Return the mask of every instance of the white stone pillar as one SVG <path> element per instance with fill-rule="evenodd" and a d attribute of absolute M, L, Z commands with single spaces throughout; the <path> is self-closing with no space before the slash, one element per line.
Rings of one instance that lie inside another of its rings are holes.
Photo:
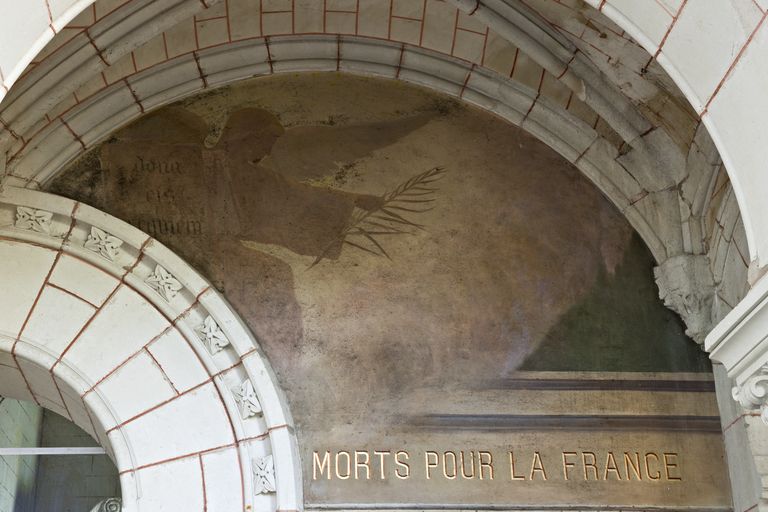
<path fill-rule="evenodd" d="M 744 298 L 712 331 L 706 338 L 705 347 L 714 363 L 715 379 L 727 453 L 729 458 L 728 464 L 733 492 L 734 510 L 740 512 L 751 510 L 768 511 L 768 278 L 762 277 Z"/>

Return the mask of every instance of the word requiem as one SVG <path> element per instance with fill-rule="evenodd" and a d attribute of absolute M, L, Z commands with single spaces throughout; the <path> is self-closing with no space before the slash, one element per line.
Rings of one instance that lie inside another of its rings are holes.
<path fill-rule="evenodd" d="M 312 480 L 407 480 L 412 478 L 456 480 L 472 480 L 547 481 L 553 479 L 569 481 L 683 481 L 676 452 L 632 451 L 616 452 L 562 451 L 555 455 L 534 451 L 528 456 L 509 450 L 502 458 L 488 450 L 458 450 L 438 451 L 428 450 L 415 454 L 405 450 L 342 450 L 333 452 L 327 450 L 323 452 L 314 451 L 312 458 Z"/>

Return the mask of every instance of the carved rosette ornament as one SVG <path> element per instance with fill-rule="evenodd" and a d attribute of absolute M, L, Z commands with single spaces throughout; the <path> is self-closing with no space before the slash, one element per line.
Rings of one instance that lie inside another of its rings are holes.
<path fill-rule="evenodd" d="M 732 392 L 733 398 L 741 404 L 744 408 L 752 410 L 760 409 L 762 421 L 768 425 L 768 364 L 764 364 L 760 370 L 748 379 L 740 386 L 733 387 Z"/>
<path fill-rule="evenodd" d="M 200 338 L 206 346 L 210 353 L 213 355 L 219 352 L 225 347 L 230 344 L 229 340 L 212 317 L 208 315 L 202 324 L 197 328 L 197 332 Z"/>
<path fill-rule="evenodd" d="M 148 285 L 156 291 L 168 302 L 174 299 L 178 293 L 183 287 L 181 283 L 175 278 L 165 269 L 160 265 L 156 265 L 155 271 L 149 275 L 145 281 Z"/>
<path fill-rule="evenodd" d="M 242 419 L 247 419 L 262 413 L 262 408 L 256 395 L 255 390 L 250 380 L 246 379 L 241 385 L 232 388 L 233 395 L 238 405 Z"/>
<path fill-rule="evenodd" d="M 84 245 L 85 248 L 97 253 L 103 257 L 113 262 L 118 255 L 120 246 L 124 243 L 122 240 L 98 228 L 92 226 L 90 232 Z"/>
<path fill-rule="evenodd" d="M 254 492 L 257 494 L 263 494 L 276 492 L 274 463 L 272 454 L 267 456 L 257 458 L 253 460 L 254 488 Z"/>
<path fill-rule="evenodd" d="M 95 506 L 90 512 L 121 512 L 122 508 L 122 503 L 120 498 L 108 498 Z"/>
<path fill-rule="evenodd" d="M 18 206 L 16 212 L 15 228 L 29 230 L 50 235 L 52 226 L 52 213 L 42 210 L 38 210 L 28 207 Z"/>

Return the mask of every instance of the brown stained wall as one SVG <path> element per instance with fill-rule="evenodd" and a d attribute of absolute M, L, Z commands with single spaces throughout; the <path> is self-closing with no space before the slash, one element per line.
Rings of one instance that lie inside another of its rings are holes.
<path fill-rule="evenodd" d="M 356 499 L 399 500 L 395 489 L 377 493 L 363 487 L 340 488 L 311 482 L 311 451 L 350 443 L 421 447 L 459 428 L 450 415 L 466 413 L 470 434 L 460 433 L 452 441 L 503 446 L 515 430 L 514 414 L 591 414 L 624 408 L 633 414 L 717 414 L 712 392 L 678 395 L 643 393 L 628 408 L 610 391 L 569 397 L 508 388 L 524 369 L 532 380 L 593 378 L 601 372 L 644 372 L 640 378 L 654 380 L 652 372 L 687 372 L 678 379 L 700 379 L 689 372 L 708 372 L 706 360 L 683 334 L 679 322 L 656 299 L 649 253 L 638 244 L 629 225 L 580 173 L 547 146 L 504 122 L 440 96 L 401 84 L 332 75 L 303 75 L 253 81 L 222 89 L 153 113 L 114 135 L 51 185 L 50 190 L 90 203 L 152 234 L 203 272 L 229 299 L 259 338 L 286 391 L 299 432 L 309 502 L 350 502 Z M 718 486 L 696 498 L 710 504 L 724 501 Z M 454 499 L 492 499 L 476 489 L 461 490 Z M 628 433 L 594 441 L 638 444 Z M 415 502 L 425 499 L 417 486 L 404 495 Z M 715 455 L 721 457 L 721 441 L 714 435 Z M 550 499 L 545 492 L 530 498 L 534 502 Z M 506 413 L 501 424 L 488 419 Z M 690 442 L 676 436 L 671 444 Z"/>

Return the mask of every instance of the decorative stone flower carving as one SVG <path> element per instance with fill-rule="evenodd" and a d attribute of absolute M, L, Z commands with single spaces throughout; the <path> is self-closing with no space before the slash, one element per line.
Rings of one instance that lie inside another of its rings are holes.
<path fill-rule="evenodd" d="M 122 503 L 120 498 L 108 498 L 95 506 L 90 512 L 121 512 L 122 508 Z"/>
<path fill-rule="evenodd" d="M 182 284 L 160 265 L 156 265 L 155 271 L 149 275 L 145 282 L 162 296 L 165 300 L 169 302 L 175 298 L 179 291 L 183 288 Z"/>
<path fill-rule="evenodd" d="M 267 456 L 257 458 L 253 460 L 254 486 L 255 493 L 258 494 L 271 493 L 276 491 L 275 480 L 275 475 L 274 464 L 272 455 L 267 455 Z"/>
<path fill-rule="evenodd" d="M 208 349 L 211 354 L 213 355 L 220 351 L 230 343 L 228 339 L 212 317 L 208 315 L 202 324 L 197 328 L 197 332 L 201 339 Z"/>
<path fill-rule="evenodd" d="M 86 240 L 84 247 L 99 254 L 103 257 L 111 261 L 114 261 L 119 251 L 119 247 L 123 244 L 123 241 L 116 237 L 111 235 L 96 227 L 92 226 L 91 231 Z"/>
<path fill-rule="evenodd" d="M 242 419 L 247 419 L 261 413 L 262 409 L 255 392 L 255 390 L 250 380 L 246 379 L 241 385 L 232 388 L 233 395 L 239 407 Z"/>
<path fill-rule="evenodd" d="M 18 206 L 16 212 L 15 228 L 29 230 L 51 235 L 52 219 L 52 213 L 42 210 L 38 210 L 28 207 Z"/>

